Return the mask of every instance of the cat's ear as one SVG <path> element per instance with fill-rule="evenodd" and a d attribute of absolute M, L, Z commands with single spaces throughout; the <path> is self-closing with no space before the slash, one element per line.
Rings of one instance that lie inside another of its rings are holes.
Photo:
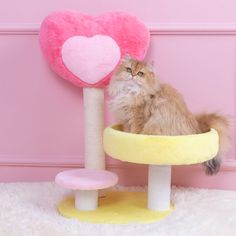
<path fill-rule="evenodd" d="M 154 69 L 155 63 L 154 59 L 153 61 L 152 59 L 149 63 L 148 61 L 148 66 L 152 69 Z"/>
<path fill-rule="evenodd" d="M 154 60 L 152 60 L 148 62 L 147 65 L 149 69 L 155 73 L 155 64 Z"/>
<path fill-rule="evenodd" d="M 131 56 L 128 54 L 126 54 L 125 57 L 122 58 L 122 60 L 123 62 L 131 60 Z"/>
<path fill-rule="evenodd" d="M 126 60 L 130 60 L 131 58 L 132 57 L 128 54 L 126 54 L 125 58 Z"/>

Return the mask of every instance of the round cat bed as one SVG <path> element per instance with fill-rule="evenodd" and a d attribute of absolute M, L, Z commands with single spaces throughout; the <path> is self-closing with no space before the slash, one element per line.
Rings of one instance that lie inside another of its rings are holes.
<path fill-rule="evenodd" d="M 191 135 L 169 136 L 148 135 L 127 133 L 122 131 L 122 126 L 116 124 L 115 126 L 107 127 L 104 132 L 104 148 L 107 154 L 116 159 L 134 163 L 158 165 L 185 165 L 201 163 L 211 159 L 218 153 L 218 134 L 216 130 L 212 129 L 208 132 L 204 133 Z"/>

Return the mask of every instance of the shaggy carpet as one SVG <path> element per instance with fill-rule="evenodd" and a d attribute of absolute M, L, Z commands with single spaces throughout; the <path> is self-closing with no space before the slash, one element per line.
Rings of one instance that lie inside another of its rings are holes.
<path fill-rule="evenodd" d="M 71 194 L 70 191 L 65 190 L 57 186 L 53 183 L 14 183 L 6 184 L 2 183 L 0 186 L 0 236 L 96 236 L 132 236 L 130 235 L 141 236 L 198 236 L 236 236 L 236 191 L 226 191 L 172 187 L 172 200 L 175 204 L 176 209 L 172 215 L 162 221 L 149 224 L 140 224 L 118 225 L 82 223 L 76 220 L 68 219 L 63 217 L 58 214 L 56 207 L 57 202 L 63 199 L 66 195 Z M 138 188 L 127 188 L 131 190 Z M 123 190 L 123 187 L 116 188 Z M 140 188 L 139 190 L 145 190 Z"/>

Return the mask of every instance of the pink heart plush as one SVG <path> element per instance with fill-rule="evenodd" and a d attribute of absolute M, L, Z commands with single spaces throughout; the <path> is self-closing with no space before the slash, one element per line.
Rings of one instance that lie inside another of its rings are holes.
<path fill-rule="evenodd" d="M 62 47 L 62 59 L 65 65 L 72 73 L 83 81 L 90 84 L 94 84 L 98 83 L 101 79 L 105 78 L 115 67 L 118 63 L 120 59 L 120 51 L 119 47 L 116 43 L 111 37 L 103 35 L 96 35 L 89 38 L 82 36 L 75 36 L 70 38 L 66 40 Z"/>
<path fill-rule="evenodd" d="M 72 11 L 63 11 L 61 12 L 56 12 L 49 15 L 42 23 L 39 35 L 39 39 L 42 51 L 51 68 L 60 76 L 65 79 L 80 87 L 103 87 L 108 84 L 112 70 L 108 75 L 104 74 L 100 74 L 104 78 L 94 78 L 91 80 L 87 81 L 87 79 L 81 78 L 81 71 L 78 73 L 67 64 L 62 58 L 64 45 L 66 45 L 69 39 L 75 36 L 82 36 L 90 38 L 96 35 L 106 35 L 113 39 L 120 48 L 120 58 L 124 57 L 127 54 L 141 61 L 145 57 L 149 44 L 149 31 L 142 22 L 140 22 L 135 16 L 120 12 L 111 12 L 97 17 L 93 17 L 88 15 Z M 90 48 L 90 57 L 96 57 L 95 53 Z M 84 70 L 85 68 L 78 64 L 79 70 Z M 108 51 L 103 56 L 108 56 L 108 54 L 114 52 Z M 99 73 L 100 66 L 95 72 Z M 80 53 L 77 49 L 77 56 Z M 75 63 L 73 67 L 77 67 Z"/>

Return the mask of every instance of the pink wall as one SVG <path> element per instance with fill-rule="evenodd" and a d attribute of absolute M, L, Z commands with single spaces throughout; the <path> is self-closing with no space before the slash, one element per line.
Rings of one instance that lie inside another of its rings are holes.
<path fill-rule="evenodd" d="M 174 167 L 173 172 L 173 183 L 189 186 L 217 188 L 236 189 L 235 123 L 236 33 L 236 25 L 235 2 L 231 0 L 226 2 L 222 0 L 187 0 L 173 1 L 156 0 L 144 1 L 129 0 L 111 1 L 106 0 L 94 1 L 90 0 L 36 1 L 25 0 L 19 1 L 9 0 L 2 4 L 0 10 L 0 114 L 0 181 L 27 181 L 52 180 L 55 174 L 63 168 L 83 166 L 83 111 L 81 90 L 58 78 L 48 68 L 42 57 L 38 43 L 38 28 L 41 21 L 48 13 L 54 10 L 69 9 L 76 9 L 92 14 L 99 14 L 106 11 L 117 10 L 124 10 L 140 17 L 150 29 L 151 35 L 151 44 L 147 59 L 155 61 L 156 69 L 160 79 L 173 85 L 183 93 L 189 106 L 195 112 L 203 110 L 221 111 L 230 116 L 232 123 L 232 151 L 228 156 L 219 175 L 212 177 L 205 177 L 200 167 Z M 118 173 L 123 184 L 145 184 L 147 170 L 146 166 L 122 163 L 108 158 L 108 168 Z M 107 111 L 107 124 L 113 123 L 111 114 Z"/>

